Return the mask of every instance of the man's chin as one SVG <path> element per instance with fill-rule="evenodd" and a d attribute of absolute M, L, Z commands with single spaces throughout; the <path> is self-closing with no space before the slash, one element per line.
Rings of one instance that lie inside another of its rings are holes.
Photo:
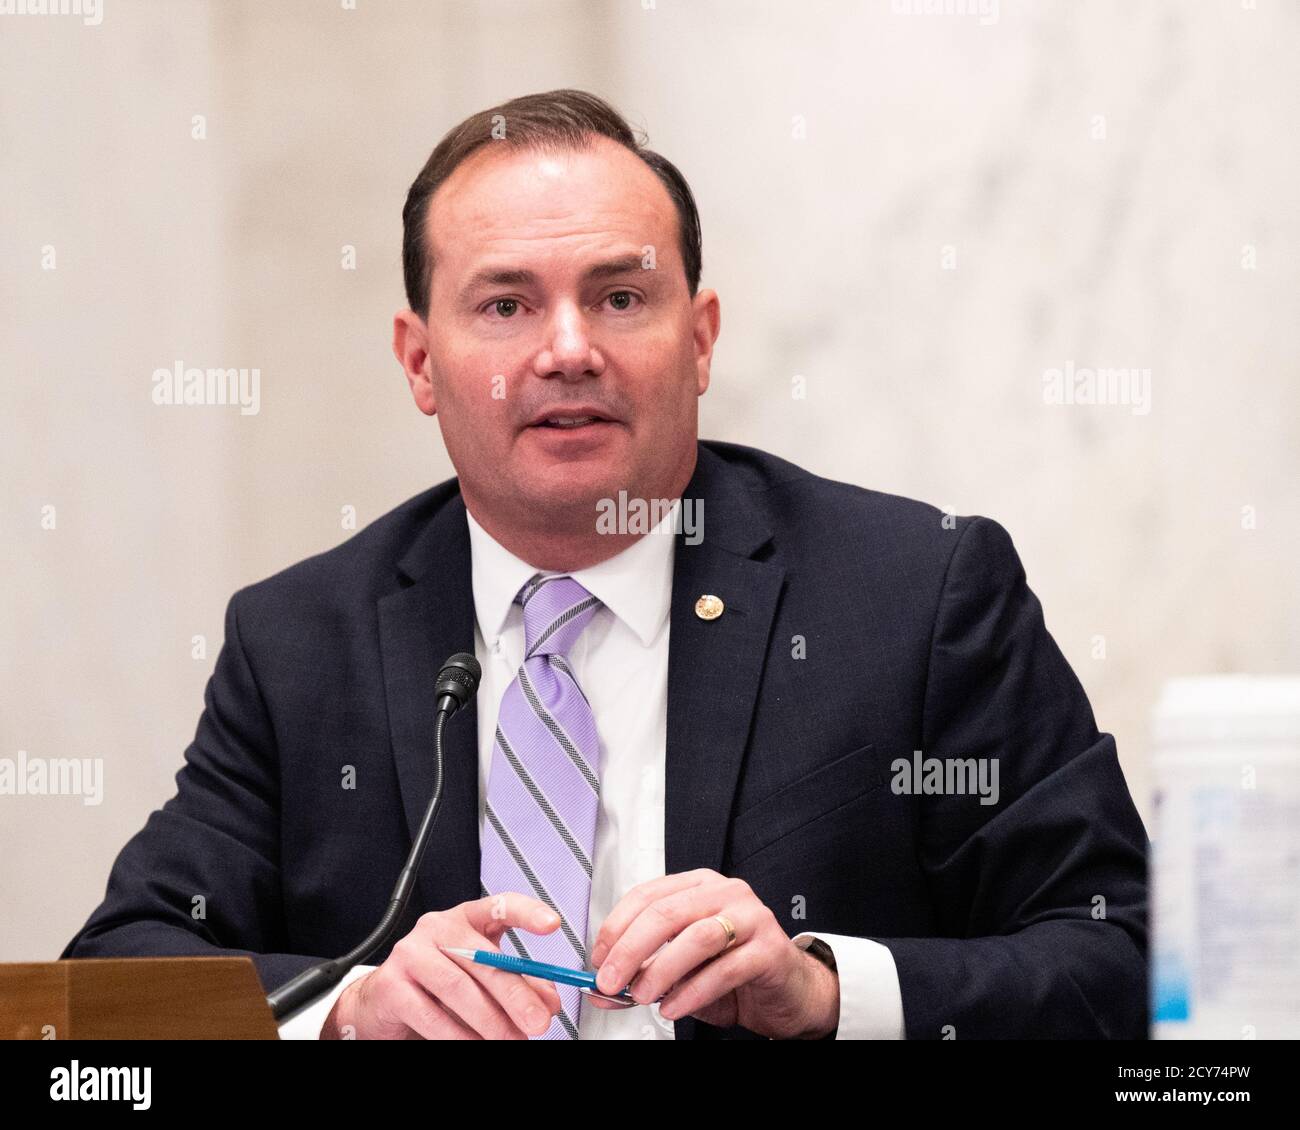
<path fill-rule="evenodd" d="M 526 488 L 521 492 L 534 509 L 571 529 L 588 520 L 594 525 L 597 515 L 597 505 L 602 499 L 617 498 L 621 483 L 626 490 L 625 479 L 611 467 L 582 463 L 537 469 L 528 477 Z"/>

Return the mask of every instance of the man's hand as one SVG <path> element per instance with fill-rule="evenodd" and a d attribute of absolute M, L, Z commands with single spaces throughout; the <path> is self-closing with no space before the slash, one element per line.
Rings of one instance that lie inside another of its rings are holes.
<path fill-rule="evenodd" d="M 631 889 L 610 912 L 595 939 L 591 959 L 598 972 L 597 989 L 611 995 L 631 983 L 632 996 L 645 1005 L 661 998 L 659 1013 L 668 1020 L 690 1015 L 719 1028 L 737 1025 L 773 1038 L 822 1038 L 837 1029 L 839 1016 L 839 975 L 794 944 L 768 909 L 744 881 L 706 869 L 660 877 Z M 725 927 L 713 916 L 720 914 L 732 923 L 737 938 L 729 947 Z M 616 1007 L 589 997 L 599 1007 Z"/>
<path fill-rule="evenodd" d="M 559 994 L 550 982 L 477 964 L 443 953 L 437 946 L 495 950 L 502 934 L 511 927 L 535 934 L 550 934 L 561 920 L 544 902 L 518 893 L 507 892 L 423 915 L 412 930 L 395 944 L 388 958 L 374 971 L 350 984 L 340 995 L 321 1030 L 321 1039 L 523 1039 L 543 1033 L 561 1006 Z"/>

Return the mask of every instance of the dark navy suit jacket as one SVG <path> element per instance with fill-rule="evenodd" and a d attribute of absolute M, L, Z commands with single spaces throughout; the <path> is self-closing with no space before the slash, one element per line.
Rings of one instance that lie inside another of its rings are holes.
<path fill-rule="evenodd" d="M 807 930 L 874 938 L 890 948 L 897 966 L 908 1038 L 1144 1037 L 1147 1023 L 1146 838 L 1108 734 L 1099 733 L 1083 689 L 1048 632 L 1008 533 L 986 517 L 950 518 L 918 502 L 823 479 L 764 452 L 706 440 L 685 497 L 703 501 L 703 541 L 677 539 L 670 624 L 665 836 L 667 874 L 703 867 L 743 878 L 792 935 Z M 418 494 L 341 545 L 236 593 L 226 609 L 225 639 L 172 797 L 121 850 L 103 900 L 62 957 L 250 954 L 268 990 L 317 960 L 349 951 L 379 920 L 433 786 L 434 677 L 446 656 L 475 649 L 469 538 L 456 480 Z M 400 937 L 420 914 L 480 897 L 476 714 L 472 706 L 448 724 L 442 809 Z M 927 759 L 998 758 L 999 803 L 982 805 L 979 795 L 898 793 L 891 764 L 920 750 Z M 752 1038 L 686 1018 L 676 1023 L 677 1038 Z M 726 612 L 708 623 L 694 614 L 698 596 L 721 596 Z M 344 766 L 355 766 L 355 788 L 343 788 Z"/>

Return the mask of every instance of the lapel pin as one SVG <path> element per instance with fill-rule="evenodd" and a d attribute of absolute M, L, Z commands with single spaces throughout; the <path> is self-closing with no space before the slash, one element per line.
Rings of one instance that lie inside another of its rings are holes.
<path fill-rule="evenodd" d="M 709 621 L 717 619 L 724 612 L 725 605 L 718 596 L 706 594 L 699 597 L 695 606 L 696 615 L 702 620 Z"/>

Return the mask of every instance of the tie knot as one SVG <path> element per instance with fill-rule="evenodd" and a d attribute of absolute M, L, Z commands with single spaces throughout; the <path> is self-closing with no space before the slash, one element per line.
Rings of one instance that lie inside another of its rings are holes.
<path fill-rule="evenodd" d="M 523 587 L 514 600 L 522 606 L 524 615 L 526 660 L 536 655 L 567 654 L 602 603 L 572 577 L 535 574 Z"/>

